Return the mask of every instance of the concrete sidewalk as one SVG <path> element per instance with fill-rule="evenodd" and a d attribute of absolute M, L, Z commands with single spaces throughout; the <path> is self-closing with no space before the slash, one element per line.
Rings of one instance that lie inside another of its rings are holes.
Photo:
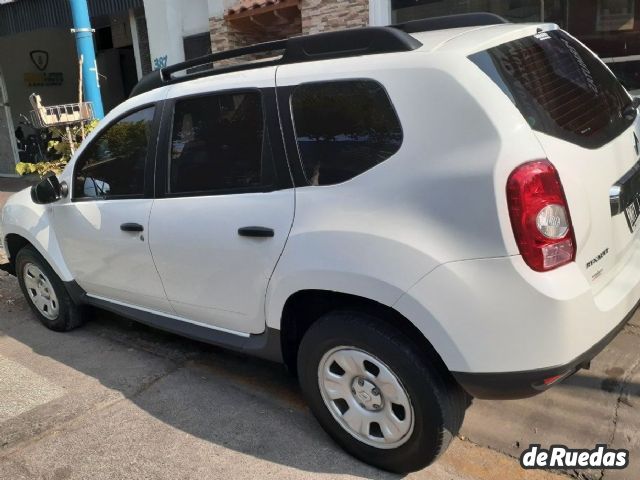
<path fill-rule="evenodd" d="M 472 407 L 468 410 L 462 433 L 475 443 L 488 446 L 497 451 L 519 458 L 521 452 L 531 444 L 540 444 L 546 447 L 559 444 L 575 448 L 594 448 L 596 444 L 607 444 L 612 448 L 630 450 L 630 467 L 624 470 L 593 471 L 568 472 L 577 478 L 630 480 L 640 478 L 640 348 L 640 312 L 636 312 L 630 323 L 592 363 L 591 369 L 582 371 L 542 395 L 527 400 L 497 402 L 475 401 Z"/>
<path fill-rule="evenodd" d="M 15 279 L 0 271 L 0 479 L 106 479 L 202 480 L 215 479 L 401 478 L 364 465 L 343 452 L 320 428 L 308 410 L 294 379 L 287 375 L 281 366 L 245 357 L 145 327 L 105 313 L 95 312 L 92 321 L 79 330 L 64 335 L 48 331 L 34 319 L 20 293 Z M 443 480 L 478 480 L 509 479 L 548 480 L 560 477 L 546 472 L 522 471 L 516 459 L 458 438 L 439 463 L 407 478 Z"/>

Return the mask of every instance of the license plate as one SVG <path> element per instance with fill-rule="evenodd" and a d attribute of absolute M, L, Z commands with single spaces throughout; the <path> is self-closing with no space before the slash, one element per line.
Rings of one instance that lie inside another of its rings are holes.
<path fill-rule="evenodd" d="M 619 188 L 618 205 L 618 214 L 623 210 L 630 231 L 633 233 L 640 227 L 640 162 L 639 162 L 617 182 L 615 186 Z"/>
<path fill-rule="evenodd" d="M 640 193 L 636 193 L 631 201 L 625 208 L 625 216 L 629 227 L 632 233 L 635 232 L 639 224 L 638 220 L 640 217 Z"/>

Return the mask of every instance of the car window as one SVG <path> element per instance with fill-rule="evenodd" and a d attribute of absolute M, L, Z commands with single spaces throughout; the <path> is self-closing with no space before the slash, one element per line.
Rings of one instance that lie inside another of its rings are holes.
<path fill-rule="evenodd" d="M 149 107 L 131 114 L 108 127 L 92 142 L 82 154 L 76 165 L 74 175 L 74 199 L 105 199 L 123 197 L 140 196 L 144 194 L 144 188 L 145 166 L 155 107 Z"/>
<path fill-rule="evenodd" d="M 398 151 L 402 143 L 403 135 L 399 119 L 384 88 L 379 83 L 369 80 L 358 80 L 303 84 L 296 88 L 291 97 L 291 106 L 298 146 L 306 177 L 311 185 L 329 185 L 344 182 L 366 171 L 389 158 Z"/>
<path fill-rule="evenodd" d="M 169 192 L 173 194 L 214 193 L 234 192 L 266 186 L 272 184 L 273 168 L 266 143 L 261 95 L 257 90 L 243 93 L 223 94 L 189 98 L 176 102 L 174 114 L 170 154 Z"/>
<path fill-rule="evenodd" d="M 591 52 L 565 32 L 559 30 L 540 33 L 503 44 L 475 54 L 470 57 L 509 97 L 533 129 L 587 148 L 598 148 L 615 138 L 634 122 L 621 113 L 630 105 L 631 100 L 617 79 Z"/>

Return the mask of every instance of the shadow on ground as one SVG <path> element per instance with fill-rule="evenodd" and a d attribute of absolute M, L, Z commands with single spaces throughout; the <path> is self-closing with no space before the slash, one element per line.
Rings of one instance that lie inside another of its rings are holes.
<path fill-rule="evenodd" d="M 109 389 L 119 392 L 137 407 L 161 422 L 202 440 L 254 457 L 305 471 L 335 475 L 342 474 L 381 479 L 401 478 L 377 470 L 355 460 L 339 449 L 321 429 L 309 412 L 295 380 L 280 365 L 248 357 L 150 328 L 103 311 L 91 310 L 89 323 L 77 331 L 61 334 L 46 330 L 28 310 L 18 291 L 15 298 L 0 307 L 0 345 L 11 339 L 22 345 L 13 344 L 17 351 L 24 346 L 47 361 L 51 359 L 75 371 L 70 374 L 80 377 L 77 372 L 93 378 Z M 83 393 L 65 385 L 69 395 L 47 405 L 40 414 L 30 413 L 4 423 L 0 432 L 0 455 L 3 447 L 9 448 L 53 427 L 47 423 L 52 416 L 58 416 L 56 421 L 65 420 L 64 408 L 76 409 L 67 421 L 94 409 L 89 406 L 82 412 Z M 114 425 L 127 420 L 116 411 L 107 422 L 104 411 L 96 416 L 96 422 Z M 101 427 L 99 435 L 109 437 L 111 427 Z M 87 438 L 86 445 L 91 445 L 92 432 L 88 430 L 81 435 Z M 142 438 L 153 433 L 140 429 L 135 433 Z M 0 283 L 15 283 L 14 278 L 0 277 Z M 149 445 L 162 444 L 161 439 L 154 439 Z M 37 362 L 28 367 L 39 371 Z"/>

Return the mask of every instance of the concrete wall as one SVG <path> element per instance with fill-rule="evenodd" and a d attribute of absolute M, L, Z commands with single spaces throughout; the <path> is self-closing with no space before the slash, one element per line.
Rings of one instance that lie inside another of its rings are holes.
<path fill-rule="evenodd" d="M 36 92 L 41 95 L 43 104 L 60 104 L 77 102 L 78 92 L 78 71 L 76 50 L 74 39 L 68 30 L 60 29 L 42 30 L 5 37 L 0 37 L 0 65 L 4 74 L 13 119 L 17 127 L 20 112 L 27 115 L 31 108 L 28 98 L 31 93 Z M 45 73 L 63 72 L 63 80 L 61 86 L 28 86 L 25 81 L 25 74 L 41 74 L 30 58 L 30 52 L 35 50 L 43 50 L 49 53 L 49 60 Z"/>
<path fill-rule="evenodd" d="M 369 21 L 370 25 L 375 26 L 384 26 L 392 24 L 392 11 L 391 0 L 369 0 Z"/>
<path fill-rule="evenodd" d="M 15 141 L 14 130 L 14 124 L 10 115 L 10 108 L 6 106 L 8 101 L 8 97 L 1 68 L 0 69 L 0 174 L 15 174 L 15 164 L 18 159 L 18 155 Z"/>
<path fill-rule="evenodd" d="M 151 66 L 153 70 L 184 61 L 184 51 L 183 38 L 194 34 L 205 33 L 209 31 L 209 17 L 223 10 L 223 0 L 144 0 L 150 50 Z"/>

